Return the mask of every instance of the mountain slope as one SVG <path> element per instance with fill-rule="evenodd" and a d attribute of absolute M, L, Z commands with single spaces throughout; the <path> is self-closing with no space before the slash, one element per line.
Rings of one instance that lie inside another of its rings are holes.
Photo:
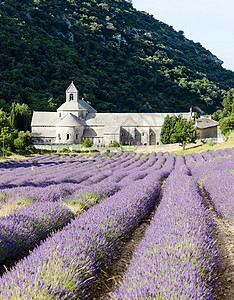
<path fill-rule="evenodd" d="M 64 91 L 73 79 L 81 94 L 80 97 L 84 97 L 100 112 L 159 112 L 188 111 L 190 106 L 196 106 L 207 112 L 212 112 L 221 102 L 229 89 L 234 86 L 234 73 L 223 68 L 219 59 L 200 45 L 185 38 L 183 32 L 177 32 L 171 27 L 155 19 L 147 13 L 135 10 L 129 2 L 122 0 L 89 0 L 84 1 L 72 0 L 8 0 L 0 2 L 0 106 L 7 110 L 13 101 L 23 102 L 28 104 L 33 110 L 48 110 L 59 106 L 64 100 Z"/>

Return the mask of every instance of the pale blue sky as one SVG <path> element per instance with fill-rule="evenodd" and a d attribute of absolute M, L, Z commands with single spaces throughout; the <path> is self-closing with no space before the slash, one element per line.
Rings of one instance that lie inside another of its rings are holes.
<path fill-rule="evenodd" d="M 220 59 L 224 62 L 223 67 L 234 71 L 234 0 L 133 0 L 133 6 L 138 10 L 142 10 L 154 15 L 155 18 L 171 26 L 176 30 L 180 30 L 184 31 L 186 38 L 187 38 L 196 42 L 200 42 L 205 48 L 209 50 Z"/>

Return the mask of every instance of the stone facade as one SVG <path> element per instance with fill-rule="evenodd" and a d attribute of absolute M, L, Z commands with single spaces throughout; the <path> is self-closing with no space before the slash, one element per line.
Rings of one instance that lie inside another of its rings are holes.
<path fill-rule="evenodd" d="M 219 127 L 218 129 L 219 123 L 211 119 L 204 117 L 199 118 L 201 119 L 196 120 L 196 127 L 197 135 L 198 139 L 205 139 L 209 138 L 216 139 L 218 138 L 218 133 Z"/>
<path fill-rule="evenodd" d="M 82 99 L 79 99 L 79 94 L 73 82 L 72 82 L 66 91 L 66 102 L 59 107 L 56 112 L 34 112 L 33 115 L 31 126 L 35 142 L 43 143 L 72 144 L 81 144 L 86 137 L 89 138 L 94 145 L 107 145 L 115 140 L 122 145 L 160 145 L 160 135 L 161 129 L 164 119 L 167 115 L 177 115 L 182 114 L 183 117 L 189 120 L 192 116 L 192 112 L 184 113 L 98 113 L 95 109 Z"/>

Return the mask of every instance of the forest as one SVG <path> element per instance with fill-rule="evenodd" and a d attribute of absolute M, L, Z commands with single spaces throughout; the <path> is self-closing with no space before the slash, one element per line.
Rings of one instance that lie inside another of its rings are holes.
<path fill-rule="evenodd" d="M 12 103 L 26 104 L 32 110 L 46 110 L 53 111 L 63 103 L 67 86 L 73 81 L 79 90 L 80 96 L 90 103 L 99 112 L 178 112 L 189 111 L 190 106 L 199 113 L 212 113 L 220 108 L 223 101 L 234 84 L 234 72 L 224 69 L 220 60 L 200 44 L 187 39 L 182 31 L 177 31 L 145 12 L 137 11 L 132 5 L 131 1 L 119 0 L 87 0 L 83 1 L 71 0 L 7 0 L 0 3 L 0 107 L 9 114 Z"/>

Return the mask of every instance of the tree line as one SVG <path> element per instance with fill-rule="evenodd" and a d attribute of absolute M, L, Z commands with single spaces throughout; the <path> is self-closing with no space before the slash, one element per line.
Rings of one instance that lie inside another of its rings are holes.
<path fill-rule="evenodd" d="M 46 110 L 55 111 L 64 101 L 64 91 L 72 80 L 76 83 L 82 97 L 90 102 L 99 112 L 182 112 L 187 111 L 191 106 L 198 107 L 207 113 L 214 112 L 226 96 L 229 89 L 234 86 L 234 73 L 223 68 L 220 61 L 200 44 L 187 39 L 182 31 L 177 32 L 170 26 L 155 19 L 147 13 L 135 10 L 130 1 L 118 0 L 92 0 L 88 1 L 68 0 L 27 1 L 17 0 L 6 0 L 0 4 L 0 42 L 1 46 L 0 57 L 0 105 L 6 112 L 10 112 L 12 102 L 25 103 L 33 110 Z"/>
<path fill-rule="evenodd" d="M 233 88 L 228 91 L 227 95 L 224 99 L 222 103 L 223 109 L 220 109 L 213 113 L 212 118 L 220 123 L 220 127 L 223 134 L 228 135 L 230 134 L 233 129 L 234 131 L 234 88 Z"/>
<path fill-rule="evenodd" d="M 0 140 L 2 144 L 1 151 L 2 155 L 6 150 L 8 151 L 20 153 L 29 153 L 34 150 L 33 141 L 33 136 L 30 131 L 31 114 L 31 110 L 29 108 L 27 104 L 18 104 L 20 103 L 12 103 L 10 113 L 7 113 L 0 109 Z"/>

